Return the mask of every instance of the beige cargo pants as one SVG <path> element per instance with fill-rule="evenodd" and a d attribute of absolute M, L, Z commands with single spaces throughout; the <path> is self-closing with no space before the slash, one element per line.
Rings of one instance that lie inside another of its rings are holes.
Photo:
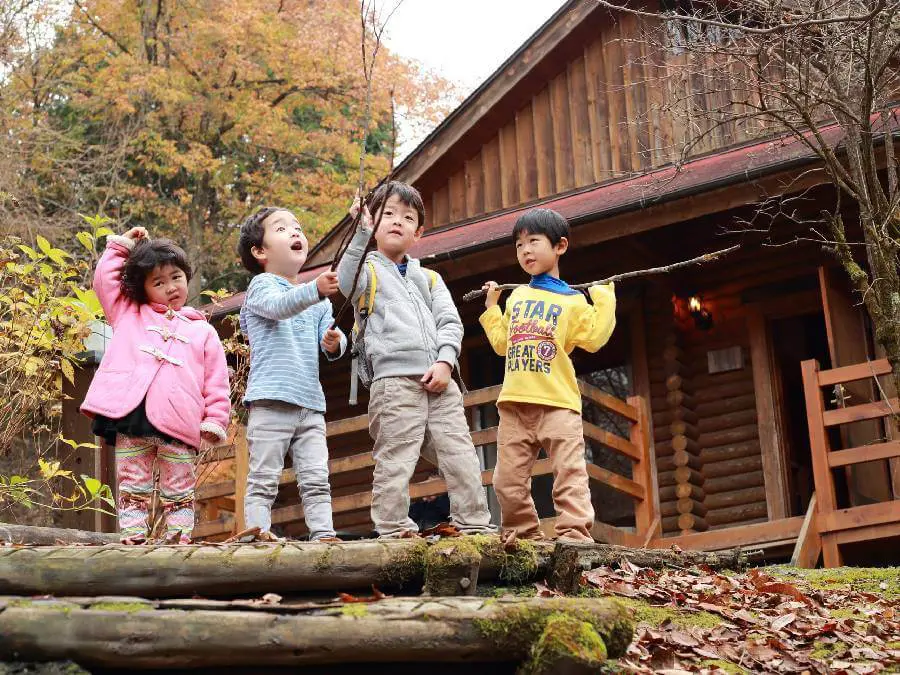
<path fill-rule="evenodd" d="M 417 525 L 408 515 L 410 503 L 409 484 L 424 446 L 429 449 L 424 455 L 430 460 L 433 453 L 448 489 L 451 523 L 462 532 L 469 534 L 494 532 L 481 479 L 481 467 L 470 436 L 461 394 L 457 384 L 451 381 L 444 392 L 437 394 L 427 392 L 416 377 L 388 377 L 375 380 L 370 388 L 369 417 L 370 433 L 374 441 L 374 470 L 371 515 L 377 534 L 386 537 L 400 536 L 404 531 L 418 531 Z"/>
<path fill-rule="evenodd" d="M 554 479 L 552 495 L 557 516 L 555 532 L 559 539 L 581 541 L 593 541 L 590 532 L 594 519 L 586 467 L 582 417 L 575 410 L 525 403 L 504 402 L 499 404 L 498 457 L 493 479 L 493 484 L 501 510 L 501 529 L 515 529 L 519 538 L 540 538 L 539 521 L 531 493 L 531 471 L 541 448 L 545 449 L 551 461 Z"/>

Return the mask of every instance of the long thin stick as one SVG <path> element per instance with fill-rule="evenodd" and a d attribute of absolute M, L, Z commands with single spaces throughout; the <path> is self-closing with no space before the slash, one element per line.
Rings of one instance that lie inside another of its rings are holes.
<path fill-rule="evenodd" d="M 740 244 L 714 252 L 709 253 L 687 260 L 664 266 L 618 274 L 601 280 L 572 285 L 573 289 L 582 290 L 593 286 L 616 282 L 628 279 L 665 273 L 693 265 L 706 263 L 728 254 L 740 248 Z M 463 301 L 470 301 L 480 298 L 485 294 L 483 288 L 466 293 L 463 297 Z M 498 290 L 511 290 L 527 284 L 505 284 L 497 286 Z"/>

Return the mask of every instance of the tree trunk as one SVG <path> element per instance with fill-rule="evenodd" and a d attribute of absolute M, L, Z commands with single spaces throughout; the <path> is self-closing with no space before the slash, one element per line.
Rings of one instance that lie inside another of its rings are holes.
<path fill-rule="evenodd" d="M 256 667 L 346 663 L 519 661 L 527 658 L 533 644 L 542 638 L 552 617 L 564 616 L 585 624 L 603 642 L 610 657 L 621 657 L 632 639 L 633 623 L 625 607 L 613 599 L 502 598 L 487 602 L 481 598 L 392 598 L 370 603 L 327 604 L 322 606 L 265 605 L 233 611 L 194 609 L 184 600 L 181 609 L 156 609 L 161 605 L 133 597 L 78 601 L 7 598 L 0 602 L 0 657 L 30 660 L 71 659 L 91 667 L 124 668 Z"/>

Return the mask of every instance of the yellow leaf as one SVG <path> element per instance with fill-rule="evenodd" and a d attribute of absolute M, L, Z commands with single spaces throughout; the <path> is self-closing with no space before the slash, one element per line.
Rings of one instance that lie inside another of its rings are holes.
<path fill-rule="evenodd" d="M 70 383 L 74 384 L 74 369 L 72 363 L 66 359 L 62 359 L 60 362 L 61 369 L 63 374 Z"/>

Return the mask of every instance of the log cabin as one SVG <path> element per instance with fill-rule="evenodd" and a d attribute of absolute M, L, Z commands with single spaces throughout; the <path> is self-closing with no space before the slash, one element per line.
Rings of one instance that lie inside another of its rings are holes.
<path fill-rule="evenodd" d="M 517 217 L 536 205 L 560 211 L 572 225 L 572 242 L 560 266 L 565 280 L 577 284 L 628 271 L 666 265 L 742 242 L 741 250 L 711 263 L 618 284 L 617 328 L 609 344 L 595 354 L 575 352 L 574 361 L 584 396 L 588 462 L 599 538 L 628 544 L 715 550 L 738 545 L 815 566 L 821 550 L 827 566 L 879 554 L 867 541 L 900 535 L 898 440 L 881 400 L 888 385 L 869 322 L 832 257 L 812 242 L 766 247 L 739 225 L 753 221 L 762 199 L 803 194 L 796 208 L 814 215 L 818 203 L 833 203 L 835 191 L 804 144 L 748 125 L 722 125 L 684 159 L 680 151 L 695 131 L 689 121 L 664 109 L 674 87 L 710 110 L 719 103 L 698 83 L 669 76 L 683 56 L 677 49 L 651 60 L 641 39 L 642 18 L 611 14 L 589 0 L 569 0 L 396 167 L 396 178 L 417 186 L 427 206 L 426 232 L 411 253 L 446 279 L 466 327 L 461 369 L 469 390 L 467 407 L 487 486 L 496 456 L 496 398 L 504 364 L 491 350 L 478 323 L 482 302 L 462 303 L 462 295 L 486 281 L 525 282 L 509 238 Z M 351 367 L 347 358 L 322 366 L 322 382 L 328 398 L 329 438 L 336 527 L 344 533 L 370 533 L 368 510 L 372 463 L 363 399 L 357 408 L 347 405 Z M 246 446 L 239 431 L 217 459 L 233 458 L 235 474 L 200 485 L 205 517 L 194 535 L 216 539 L 241 528 L 242 479 L 246 474 Z M 292 472 L 285 471 L 273 521 L 289 536 L 305 531 Z M 311 279 L 329 265 L 350 222 L 345 218 L 312 249 L 303 275 Z M 540 515 L 552 523 L 549 462 L 536 463 L 532 487 Z M 423 460 L 410 491 L 413 498 L 441 493 L 443 486 Z M 775 215 L 768 227 L 778 241 L 792 241 L 793 220 Z M 239 309 L 242 295 L 235 295 L 211 309 L 218 322 Z M 729 72 L 709 69 L 727 85 Z"/>

